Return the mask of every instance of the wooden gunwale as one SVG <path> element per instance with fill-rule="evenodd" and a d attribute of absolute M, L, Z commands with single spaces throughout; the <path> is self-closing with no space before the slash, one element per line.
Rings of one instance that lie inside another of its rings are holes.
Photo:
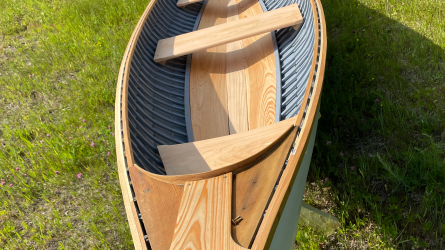
<path fill-rule="evenodd" d="M 119 73 L 117 84 L 115 106 L 115 134 L 116 150 L 118 170 L 119 177 L 127 218 L 132 236 L 135 249 L 147 249 L 147 244 L 145 240 L 141 225 L 137 214 L 129 181 L 129 176 L 126 167 L 125 160 L 126 158 L 128 166 L 133 166 L 133 156 L 129 131 L 128 118 L 128 109 L 127 105 L 128 95 L 128 82 L 131 62 L 138 39 L 147 18 L 157 0 L 152 0 L 147 7 L 138 22 L 132 34 L 125 50 Z"/>
<path fill-rule="evenodd" d="M 282 211 L 285 205 L 302 160 L 302 156 L 307 148 L 307 141 L 312 130 L 314 120 L 319 102 L 324 74 L 325 61 L 323 57 L 326 55 L 326 26 L 322 6 L 320 2 L 315 3 L 314 0 L 311 0 L 315 22 L 315 35 L 317 39 L 319 32 L 318 23 L 318 16 L 320 20 L 322 29 L 321 46 L 319 67 L 314 85 L 312 86 L 315 64 L 312 64 L 310 78 L 307 85 L 305 95 L 295 123 L 297 126 L 302 125 L 301 129 L 295 142 L 294 154 L 289 157 L 289 162 L 283 174 L 267 210 L 266 214 L 255 238 L 252 249 L 268 249 L 271 242 Z M 143 25 L 157 0 L 152 0 L 139 21 L 131 37 L 124 55 L 119 74 L 116 97 L 116 105 L 115 109 L 116 115 L 115 125 L 116 137 L 116 149 L 118 164 L 119 177 L 127 216 L 136 249 L 148 249 L 145 241 L 133 201 L 127 171 L 125 167 L 125 156 L 129 167 L 133 167 L 134 163 L 130 135 L 128 120 L 128 108 L 127 104 L 128 96 L 128 81 L 132 56 Z M 183 184 L 187 181 L 194 181 L 209 178 L 207 173 L 182 176 L 166 176 L 154 174 L 147 171 L 145 173 L 154 179 L 173 184 Z M 314 58 L 317 58 L 317 52 L 319 47 L 315 45 L 314 52 Z M 309 104 L 307 104 L 310 92 L 312 87 L 311 99 Z M 224 174 L 226 172 L 212 174 L 212 176 Z M 125 147 L 125 152 L 122 146 L 121 142 L 123 142 Z M 302 123 L 304 113 L 307 115 Z M 307 113 L 303 112 L 307 107 Z"/>

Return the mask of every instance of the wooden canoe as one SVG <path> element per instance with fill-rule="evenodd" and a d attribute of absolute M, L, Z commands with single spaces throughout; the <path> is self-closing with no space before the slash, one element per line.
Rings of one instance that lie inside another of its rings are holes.
<path fill-rule="evenodd" d="M 326 25 L 320 0 L 207 0 L 201 3 L 194 0 L 151 0 L 135 28 L 125 51 L 118 77 L 115 116 L 117 163 L 124 203 L 135 249 L 171 250 L 176 249 L 293 249 L 304 188 L 313 149 L 319 115 L 320 97 L 324 75 L 326 52 Z"/>

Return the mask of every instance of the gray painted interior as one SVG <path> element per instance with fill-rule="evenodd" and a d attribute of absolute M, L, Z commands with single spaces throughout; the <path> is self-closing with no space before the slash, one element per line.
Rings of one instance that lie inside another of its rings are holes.
<path fill-rule="evenodd" d="M 176 6 L 177 0 L 158 0 L 145 23 L 136 46 L 131 65 L 128 92 L 128 112 L 131 141 L 135 163 L 149 172 L 164 175 L 165 171 L 157 149 L 158 145 L 178 144 L 188 142 L 188 138 L 185 117 L 185 92 L 184 87 L 186 71 L 186 56 L 168 60 L 165 65 L 155 63 L 153 59 L 158 40 L 191 32 L 201 9 L 202 3 L 189 4 L 183 9 Z"/>

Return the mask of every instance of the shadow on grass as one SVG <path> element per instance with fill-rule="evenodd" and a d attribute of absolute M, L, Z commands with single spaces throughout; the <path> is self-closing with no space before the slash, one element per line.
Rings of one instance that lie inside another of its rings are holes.
<path fill-rule="evenodd" d="M 315 182 L 331 189 L 335 214 L 343 219 L 342 229 L 332 241 L 324 243 L 324 247 L 340 247 L 339 242 L 347 248 L 374 248 L 376 244 L 383 248 L 419 248 L 443 249 L 445 245 L 445 154 L 444 105 L 445 87 L 443 83 L 445 78 L 444 51 L 430 40 L 412 29 L 368 7 L 359 5 L 353 0 L 324 0 L 323 5 L 325 13 L 328 33 L 328 52 L 321 108 L 321 118 L 308 182 Z M 315 195 L 310 189 L 306 191 L 306 199 Z M 318 181 L 329 177 L 328 185 Z M 381 242 L 371 239 L 370 233 L 375 235 Z M 308 202 L 317 207 L 317 202 L 309 199 Z M 362 243 L 354 245 L 358 240 Z"/>

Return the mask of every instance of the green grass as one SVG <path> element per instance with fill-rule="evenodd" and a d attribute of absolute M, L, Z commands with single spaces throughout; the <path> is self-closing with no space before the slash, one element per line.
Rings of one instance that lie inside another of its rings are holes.
<path fill-rule="evenodd" d="M 114 139 L 114 102 L 117 74 L 125 47 L 136 24 L 148 2 L 141 0 L 19 0 L 0 1 L 0 142 L 6 146 L 0 146 L 0 177 L 5 183 L 0 188 L 0 249 L 54 249 L 117 248 L 132 249 L 132 241 L 126 221 L 117 174 Z"/>
<path fill-rule="evenodd" d="M 323 0 L 328 32 L 328 48 L 327 65 L 322 96 L 320 123 L 304 201 L 337 216 L 341 222 L 341 226 L 334 235 L 327 236 L 308 228 L 301 229 L 297 236 L 298 246 L 302 249 L 334 248 L 345 249 L 445 249 L 445 43 L 445 2 L 438 0 Z M 321 182 L 327 177 L 329 182 Z"/>
<path fill-rule="evenodd" d="M 328 30 L 328 46 L 327 65 L 321 107 L 322 114 L 305 196 L 306 202 L 338 217 L 342 224 L 335 234 L 328 236 L 309 228 L 301 227 L 297 235 L 298 247 L 302 249 L 414 248 L 445 249 L 445 52 L 445 3 L 441 0 L 407 0 L 403 1 L 387 0 L 323 0 Z M 5 183 L 0 188 L 0 249 L 105 249 L 132 249 L 132 242 L 122 202 L 116 168 L 113 130 L 115 88 L 118 70 L 128 38 L 149 1 L 130 0 L 2 0 L 0 6 L 0 141 L 0 177 Z M 320 181 L 329 178 L 327 183 Z"/>

